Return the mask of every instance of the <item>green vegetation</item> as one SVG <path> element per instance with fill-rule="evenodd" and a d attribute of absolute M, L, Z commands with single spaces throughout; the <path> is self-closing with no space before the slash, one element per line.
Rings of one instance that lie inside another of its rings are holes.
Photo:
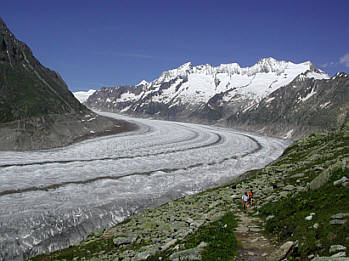
<path fill-rule="evenodd" d="M 237 223 L 232 212 L 227 212 L 226 214 L 216 221 L 212 222 L 200 227 L 197 231 L 187 236 L 180 244 L 184 244 L 184 248 L 181 250 L 191 249 L 196 247 L 202 242 L 209 244 L 204 250 L 202 254 L 202 261 L 210 261 L 215 260 L 219 261 L 230 260 L 235 256 L 237 256 L 238 243 L 236 238 L 234 235 L 234 228 L 236 227 Z M 169 256 L 175 251 L 172 249 L 166 251 L 160 252 L 153 256 L 147 259 L 147 261 L 158 261 L 160 256 L 163 261 L 169 260 Z"/>
<path fill-rule="evenodd" d="M 300 140 L 286 150 L 283 157 L 274 164 L 286 166 L 288 164 L 291 166 L 285 179 L 285 183 L 295 185 L 301 181 L 297 177 L 304 175 L 302 182 L 310 182 L 316 177 L 324 173 L 329 173 L 329 181 L 319 188 L 314 190 L 310 189 L 280 200 L 276 202 L 270 202 L 264 205 L 259 211 L 262 217 L 275 216 L 266 222 L 265 228 L 267 233 L 272 236 L 276 236 L 280 242 L 288 240 L 298 241 L 298 248 L 294 250 L 293 257 L 305 258 L 311 254 L 317 254 L 321 256 L 329 255 L 328 251 L 331 245 L 339 244 L 346 246 L 349 250 L 349 225 L 348 218 L 344 219 L 345 224 L 341 225 L 330 224 L 332 216 L 339 213 L 349 213 L 349 188 L 341 185 L 335 187 L 333 182 L 340 179 L 344 176 L 349 177 L 349 171 L 348 167 L 349 159 L 349 125 L 348 123 L 340 130 L 334 131 L 327 133 L 311 135 Z M 312 214 L 311 213 L 315 213 L 310 220 L 304 219 Z"/>
<path fill-rule="evenodd" d="M 331 217 L 338 213 L 348 213 L 349 199 L 349 191 L 340 186 L 333 186 L 333 181 L 337 180 L 345 174 L 342 170 L 338 170 L 332 177 L 329 183 L 317 190 L 300 193 L 292 197 L 281 200 L 275 203 L 268 203 L 260 210 L 262 215 L 266 216 L 274 215 L 275 217 L 267 221 L 265 226 L 267 233 L 277 237 L 281 241 L 292 240 L 294 241 L 299 240 L 299 246 L 294 255 L 304 258 L 310 254 L 329 255 L 328 250 L 331 245 L 339 244 L 344 245 L 349 249 L 349 242 L 348 238 L 349 232 L 349 221 L 342 225 L 330 225 Z M 304 219 L 312 213 L 316 213 L 311 220 Z"/>

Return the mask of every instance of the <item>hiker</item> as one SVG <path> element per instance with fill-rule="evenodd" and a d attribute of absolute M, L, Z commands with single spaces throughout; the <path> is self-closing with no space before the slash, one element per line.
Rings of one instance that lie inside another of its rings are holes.
<path fill-rule="evenodd" d="M 250 206 L 254 205 L 253 204 L 253 194 L 252 189 L 249 193 L 249 197 L 248 201 Z"/>
<path fill-rule="evenodd" d="M 248 204 L 249 197 L 247 193 L 247 192 L 246 190 L 242 196 L 242 202 L 244 210 L 245 212 L 247 208 L 247 202 Z"/>

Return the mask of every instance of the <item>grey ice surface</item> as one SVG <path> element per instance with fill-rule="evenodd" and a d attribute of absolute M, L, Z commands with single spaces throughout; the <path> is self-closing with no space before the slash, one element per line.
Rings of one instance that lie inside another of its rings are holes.
<path fill-rule="evenodd" d="M 135 122 L 141 127 L 137 131 L 87 140 L 64 148 L 27 152 L 0 152 L 0 260 L 22 260 L 40 253 L 45 253 L 71 245 L 81 240 L 90 232 L 96 229 L 115 225 L 134 213 L 138 212 L 146 207 L 155 206 L 177 198 L 219 185 L 248 170 L 262 167 L 279 157 L 289 143 L 288 141 L 240 132 L 220 127 L 144 119 L 135 119 L 110 113 L 102 113 L 110 117 L 121 118 Z"/>

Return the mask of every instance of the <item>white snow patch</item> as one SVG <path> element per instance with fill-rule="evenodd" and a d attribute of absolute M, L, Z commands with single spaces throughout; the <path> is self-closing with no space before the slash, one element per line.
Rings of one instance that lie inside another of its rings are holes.
<path fill-rule="evenodd" d="M 329 101 L 325 103 L 320 105 L 321 110 L 322 109 L 326 107 L 332 103 Z"/>
<path fill-rule="evenodd" d="M 330 79 L 330 77 L 326 74 L 323 72 L 321 73 L 309 71 L 309 72 L 306 73 L 306 76 L 309 78 L 313 78 L 317 80 L 326 79 Z"/>
<path fill-rule="evenodd" d="M 264 102 L 269 103 L 275 99 L 275 97 L 271 97 L 269 98 Z"/>
<path fill-rule="evenodd" d="M 135 94 L 130 92 L 126 92 L 126 93 L 121 94 L 120 98 L 116 101 L 120 102 L 124 102 L 137 100 L 139 95 L 135 95 Z"/>
<path fill-rule="evenodd" d="M 303 98 L 299 97 L 298 100 L 304 102 L 310 98 L 315 94 L 317 93 L 313 88 L 310 93 L 305 97 Z"/>
<path fill-rule="evenodd" d="M 294 131 L 292 128 L 291 130 L 286 133 L 283 138 L 286 139 L 290 139 L 291 138 Z"/>

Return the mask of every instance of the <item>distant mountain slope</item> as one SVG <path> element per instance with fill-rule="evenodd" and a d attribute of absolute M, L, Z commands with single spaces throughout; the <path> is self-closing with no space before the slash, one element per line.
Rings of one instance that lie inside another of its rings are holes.
<path fill-rule="evenodd" d="M 163 72 L 159 78 L 149 83 L 144 81 L 135 86 L 121 86 L 110 88 L 103 88 L 93 93 L 85 103 L 88 107 L 104 111 L 120 112 L 132 115 L 193 122 L 208 123 L 216 123 L 280 137 L 296 138 L 310 132 L 339 126 L 338 124 L 343 123 L 342 119 L 348 99 L 348 89 L 343 81 L 338 82 L 336 78 L 331 78 L 324 72 L 318 69 L 310 62 L 295 64 L 291 62 L 279 61 L 272 58 L 264 58 L 251 67 L 242 68 L 236 63 L 222 65 L 215 67 L 209 65 L 193 66 L 189 62 L 176 69 Z M 340 101 L 337 97 L 342 92 L 342 97 Z M 319 111 L 322 115 L 316 115 Z"/>
<path fill-rule="evenodd" d="M 90 91 L 82 91 L 74 92 L 73 94 L 77 100 L 81 103 L 85 102 L 88 98 L 90 96 L 96 91 L 92 89 L 88 90 Z"/>
<path fill-rule="evenodd" d="M 120 129 L 128 129 L 125 124 L 96 115 L 79 102 L 69 90 L 59 74 L 41 65 L 33 55 L 29 47 L 24 43 L 16 39 L 0 17 L 0 150 L 22 150 L 48 148 L 66 145 L 86 137 L 93 135 L 100 135 L 106 130 L 118 131 L 115 126 L 121 126 Z"/>
<path fill-rule="evenodd" d="M 302 74 L 289 84 L 275 91 L 255 105 L 237 114 L 233 114 L 227 119 L 228 125 L 252 131 L 258 131 L 265 134 L 280 136 L 284 135 L 285 138 L 298 137 L 317 131 L 327 130 L 339 127 L 349 120 L 349 75 L 344 73 L 339 73 L 330 79 L 318 80 L 306 77 Z"/>

